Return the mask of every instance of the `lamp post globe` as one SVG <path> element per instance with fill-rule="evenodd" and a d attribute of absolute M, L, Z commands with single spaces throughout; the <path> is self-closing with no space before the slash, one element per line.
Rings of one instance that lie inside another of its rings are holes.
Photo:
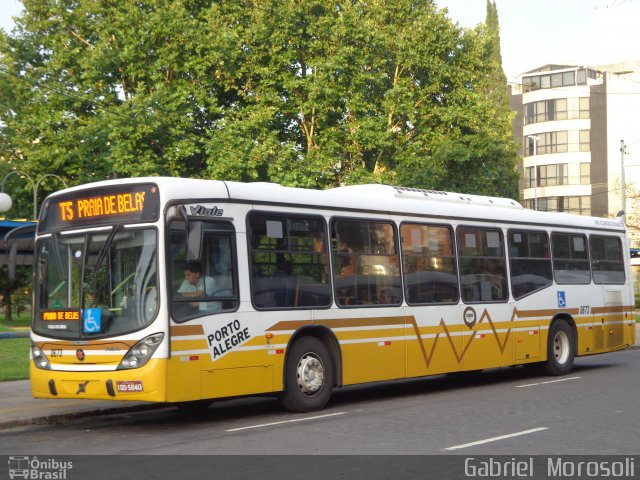
<path fill-rule="evenodd" d="M 0 192 L 0 212 L 5 212 L 9 210 L 12 206 L 12 201 L 11 197 L 7 194 L 3 192 Z"/>

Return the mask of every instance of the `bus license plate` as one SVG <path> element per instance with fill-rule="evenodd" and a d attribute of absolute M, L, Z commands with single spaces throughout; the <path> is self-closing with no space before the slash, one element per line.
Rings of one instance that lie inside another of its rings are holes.
<path fill-rule="evenodd" d="M 116 381 L 116 390 L 119 392 L 144 392 L 142 381 Z"/>

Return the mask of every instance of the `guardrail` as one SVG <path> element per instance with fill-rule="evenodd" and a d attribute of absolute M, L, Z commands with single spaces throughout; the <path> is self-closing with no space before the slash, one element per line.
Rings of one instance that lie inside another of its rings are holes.
<path fill-rule="evenodd" d="M 27 331 L 23 331 L 25 332 L 0 332 L 0 340 L 4 339 L 23 338 L 29 338 L 31 332 Z"/>

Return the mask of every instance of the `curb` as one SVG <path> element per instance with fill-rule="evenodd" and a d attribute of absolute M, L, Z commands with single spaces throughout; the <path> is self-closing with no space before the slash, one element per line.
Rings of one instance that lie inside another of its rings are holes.
<path fill-rule="evenodd" d="M 23 332 L 0 332 L 0 340 L 3 339 L 26 338 L 30 338 L 30 333 L 29 331 L 25 331 Z"/>
<path fill-rule="evenodd" d="M 0 422 L 0 431 L 3 430 L 28 426 L 52 424 L 60 424 L 66 421 L 70 421 L 87 417 L 112 415 L 125 413 L 169 408 L 169 404 L 159 403 L 157 404 L 145 404 L 116 407 L 106 408 L 100 408 L 96 410 L 88 410 L 68 413 L 54 414 L 38 417 L 17 419 L 4 422 Z"/>

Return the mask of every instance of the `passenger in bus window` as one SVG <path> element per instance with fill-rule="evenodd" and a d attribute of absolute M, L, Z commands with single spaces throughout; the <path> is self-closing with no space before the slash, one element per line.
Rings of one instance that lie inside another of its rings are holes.
<path fill-rule="evenodd" d="M 398 303 L 393 299 L 393 293 L 391 289 L 389 288 L 383 288 L 380 292 L 379 300 L 378 304 L 394 304 Z"/>
<path fill-rule="evenodd" d="M 483 271 L 481 275 L 480 292 L 482 301 L 503 300 L 503 290 L 504 276 L 496 267 L 496 261 L 493 259 L 485 258 L 482 263 L 482 267 Z"/>
<path fill-rule="evenodd" d="M 217 285 L 215 279 L 209 276 L 203 276 L 201 265 L 197 262 L 190 262 L 187 266 L 184 271 L 185 278 L 177 291 L 182 297 L 193 298 L 213 296 L 217 289 Z M 219 302 L 192 302 L 191 306 L 196 307 L 200 310 L 220 310 Z"/>
<path fill-rule="evenodd" d="M 351 255 L 348 256 L 343 256 L 339 257 L 339 271 L 338 276 L 351 276 L 356 274 L 355 258 Z"/>

